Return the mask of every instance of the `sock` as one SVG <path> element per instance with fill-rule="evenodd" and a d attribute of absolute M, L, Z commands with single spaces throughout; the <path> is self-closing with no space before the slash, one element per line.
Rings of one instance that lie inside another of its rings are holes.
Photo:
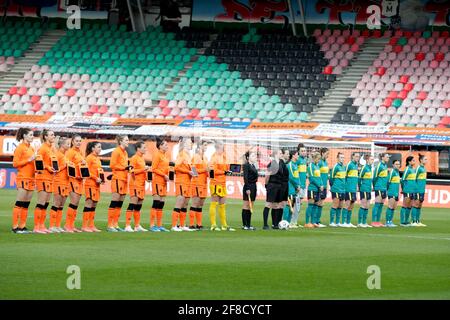
<path fill-rule="evenodd" d="M 386 213 L 386 222 L 392 223 L 394 214 L 394 210 L 395 209 L 387 208 Z"/>
<path fill-rule="evenodd" d="M 49 203 L 46 203 L 43 207 L 42 212 L 41 210 L 41 215 L 40 224 L 42 229 L 46 229 L 45 225 L 47 210 Z"/>
<path fill-rule="evenodd" d="M 292 215 L 289 205 L 286 205 L 283 209 L 283 218 L 281 219 L 289 221 L 289 223 L 292 217 Z"/>
<path fill-rule="evenodd" d="M 211 202 L 210 205 L 209 211 L 211 227 L 217 225 L 216 222 L 216 210 L 218 203 L 219 202 Z"/>
<path fill-rule="evenodd" d="M 278 209 L 271 209 L 271 216 L 272 222 L 272 226 L 277 226 L 277 219 L 276 210 Z"/>
<path fill-rule="evenodd" d="M 379 204 L 377 203 L 375 203 L 372 209 L 372 223 L 375 222 L 377 222 L 377 213 Z"/>
<path fill-rule="evenodd" d="M 263 214 L 263 220 L 264 226 L 268 226 L 268 219 L 270 208 L 264 207 Z"/>
<path fill-rule="evenodd" d="M 156 212 L 156 216 L 157 224 L 158 227 L 162 227 L 162 223 L 163 211 L 162 209 L 158 209 Z"/>
<path fill-rule="evenodd" d="M 418 222 L 417 221 L 417 207 L 412 207 L 411 211 L 412 221 L 414 223 Z"/>
<path fill-rule="evenodd" d="M 226 214 L 226 205 L 224 204 L 219 204 L 218 209 L 219 216 L 222 228 L 223 227 L 227 227 Z"/>
<path fill-rule="evenodd" d="M 39 230 L 40 230 L 40 225 L 41 215 L 42 209 L 40 204 L 36 205 L 34 212 L 34 229 Z"/>
<path fill-rule="evenodd" d="M 91 208 L 91 211 L 89 215 L 88 227 L 92 229 L 93 228 L 95 228 L 95 209 L 97 208 Z"/>
<path fill-rule="evenodd" d="M 383 209 L 383 205 L 384 207 L 383 203 L 380 203 L 379 206 L 379 208 L 377 212 L 377 222 L 380 222 L 381 220 L 382 213 Z"/>
<path fill-rule="evenodd" d="M 406 208 L 405 215 L 405 223 L 408 223 L 406 224 L 410 223 L 410 218 L 411 208 Z"/>
<path fill-rule="evenodd" d="M 311 221 L 313 224 L 317 224 L 318 207 L 316 204 L 313 204 L 312 206 L 311 217 Z"/>
<path fill-rule="evenodd" d="M 306 209 L 306 215 L 305 222 L 306 224 L 310 224 L 312 218 L 313 208 L 314 204 L 311 204 L 309 203 Z"/>
<path fill-rule="evenodd" d="M 417 222 L 420 222 L 421 220 L 421 209 L 423 208 L 417 208 L 416 217 Z"/>
<path fill-rule="evenodd" d="M 180 223 L 181 227 L 184 227 L 185 225 L 187 213 L 187 208 L 182 208 L 180 214 Z"/>
<path fill-rule="evenodd" d="M 172 213 L 172 228 L 177 226 L 179 216 L 180 212 L 180 209 L 178 208 L 174 208 L 173 212 Z"/>
<path fill-rule="evenodd" d="M 347 224 L 350 224 L 351 222 L 352 214 L 352 210 L 347 210 Z"/>
<path fill-rule="evenodd" d="M 135 227 L 138 226 L 140 226 L 140 221 L 141 213 L 140 213 L 142 206 L 142 204 L 135 204 L 134 207 L 133 215 Z"/>
<path fill-rule="evenodd" d="M 246 210 L 247 220 L 247 227 L 250 227 L 251 225 L 251 218 L 252 214 L 250 210 Z"/>
<path fill-rule="evenodd" d="M 336 211 L 336 224 L 340 224 L 341 220 L 341 216 L 342 208 L 337 208 Z"/>
<path fill-rule="evenodd" d="M 56 220 L 56 226 L 57 228 L 61 228 L 61 223 L 63 215 L 63 208 L 61 207 L 59 207 L 57 211 Z"/>
<path fill-rule="evenodd" d="M 119 226 L 119 222 L 121 213 L 121 209 L 123 204 L 123 201 L 117 201 L 117 204 L 114 217 L 114 227 L 118 227 Z"/>
<path fill-rule="evenodd" d="M 49 227 L 52 228 L 56 226 L 57 225 L 56 221 L 57 223 L 58 208 L 52 205 L 50 213 L 50 218 Z"/>
<path fill-rule="evenodd" d="M 363 224 L 364 208 L 360 207 L 358 213 L 358 224 Z"/>
<path fill-rule="evenodd" d="M 90 216 L 91 208 L 87 208 L 85 207 L 83 211 L 82 222 L 82 229 L 84 229 L 88 227 Z"/>
<path fill-rule="evenodd" d="M 193 209 L 197 209 L 192 207 L 191 206 L 189 213 L 189 226 L 194 226 L 195 222 L 195 215 L 196 211 Z"/>
<path fill-rule="evenodd" d="M 405 223 L 405 220 L 406 210 L 402 205 L 400 212 L 400 223 L 403 224 Z"/>
<path fill-rule="evenodd" d="M 116 201 L 111 201 L 110 205 L 108 209 L 108 228 L 109 228 L 113 227 L 114 217 L 115 212 L 116 208 Z M 68 213 L 69 215 L 69 210 Z"/>
<path fill-rule="evenodd" d="M 12 228 L 15 229 L 19 227 L 19 220 L 22 208 L 22 203 L 18 201 L 16 201 L 16 203 L 13 209 L 13 219 Z"/>
<path fill-rule="evenodd" d="M 202 226 L 202 216 L 203 218 L 202 212 L 202 208 L 197 208 L 196 215 L 195 213 L 196 217 L 197 226 Z"/>
<path fill-rule="evenodd" d="M 345 223 L 343 224 L 347 223 L 347 220 L 348 210 L 345 208 L 342 209 L 342 215 L 341 213 L 342 219 L 342 223 Z"/>
<path fill-rule="evenodd" d="M 296 209 L 294 205 L 294 214 L 293 212 L 292 216 L 290 220 L 290 223 L 297 224 L 298 224 L 298 221 L 301 208 L 301 203 L 299 203 L 298 205 L 298 209 L 297 207 Z"/>
<path fill-rule="evenodd" d="M 134 204 L 130 203 L 126 211 L 126 224 L 125 222 L 126 227 L 130 226 L 131 224 L 131 220 L 133 216 L 134 210 Z"/>
<path fill-rule="evenodd" d="M 243 208 L 241 213 L 242 219 L 242 224 L 245 228 L 247 225 L 247 221 L 246 210 L 244 209 Z"/>
<path fill-rule="evenodd" d="M 25 228 L 27 220 L 28 214 L 28 207 L 29 209 L 30 202 L 22 202 L 23 207 L 20 213 L 19 222 L 19 228 Z"/>
<path fill-rule="evenodd" d="M 316 211 L 317 209 L 317 223 L 319 224 L 321 220 L 323 207 L 320 205 L 318 205 Z"/>
<path fill-rule="evenodd" d="M 336 208 L 331 208 L 330 213 L 330 224 L 333 224 L 335 220 L 336 212 L 337 211 Z"/>

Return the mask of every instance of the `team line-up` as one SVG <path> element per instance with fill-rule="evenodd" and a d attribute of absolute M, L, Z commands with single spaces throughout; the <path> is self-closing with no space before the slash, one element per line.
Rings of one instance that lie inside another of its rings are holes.
<path fill-rule="evenodd" d="M 323 148 L 308 155 L 304 144 L 299 144 L 297 150 L 275 149 L 265 175 L 266 203 L 263 212 L 263 230 L 270 229 L 268 219 L 271 212 L 272 229 L 287 228 L 320 228 L 327 227 L 321 221 L 323 203 L 330 187 L 332 198 L 329 227 L 363 228 L 378 227 L 396 227 L 393 220 L 401 188 L 404 196 L 400 214 L 400 226 L 425 226 L 421 221 L 421 209 L 424 198 L 427 174 L 425 167 L 427 156 L 419 155 L 418 161 L 412 156 L 406 157 L 406 168 L 401 178 L 399 170 L 401 165 L 399 160 L 394 160 L 392 169 L 388 169 L 389 153 L 380 154 L 378 164 L 373 168 L 374 156 L 364 155 L 365 164 L 360 167 L 360 153 L 354 152 L 349 163 L 344 165 L 344 154 L 338 152 L 336 165 L 330 171 L 327 163 L 328 149 Z M 158 232 L 203 230 L 202 213 L 205 200 L 208 195 L 208 178 L 211 198 L 209 213 L 211 231 L 236 231 L 227 224 L 225 199 L 227 195 L 226 186 L 227 175 L 231 173 L 222 141 L 215 141 L 215 152 L 208 162 L 205 153 L 209 143 L 205 141 L 199 143 L 192 158 L 191 153 L 193 145 L 191 138 L 182 138 L 173 171 L 169 169 L 168 142 L 165 138 L 157 138 L 156 143 L 157 150 L 152 156 L 151 166 L 147 166 L 144 157 L 147 151 L 145 142 L 139 141 L 134 144 L 136 154 L 129 159 L 126 150 L 129 144 L 128 136 L 117 136 L 118 147 L 111 154 L 111 202 L 108 209 L 107 232 Z M 12 232 L 17 233 L 31 233 L 26 226 L 29 205 L 35 190 L 37 191 L 33 233 L 44 234 L 50 233 L 101 232 L 95 225 L 95 211 L 100 198 L 100 185 L 106 182 L 100 159 L 101 142 L 88 142 L 84 154 L 80 148 L 83 139 L 78 135 L 57 138 L 52 130 L 45 130 L 41 133 L 42 145 L 37 151 L 31 146 L 35 133 L 29 128 L 20 128 L 15 138 L 20 142 L 14 152 L 13 165 L 18 171 L 16 180 L 17 196 L 13 212 Z M 242 229 L 255 230 L 251 223 L 259 173 L 257 150 L 249 150 L 244 156 L 243 172 L 244 184 L 243 188 Z M 172 225 L 169 231 L 163 225 L 163 213 L 168 181 L 175 179 L 176 201 L 172 213 Z M 145 181 L 151 181 L 153 202 L 150 214 L 150 226 L 148 230 L 141 225 L 141 210 L 145 195 Z M 85 198 L 81 230 L 75 226 L 79 202 L 84 194 Z M 128 193 L 129 205 L 126 211 L 125 230 L 118 226 L 123 204 Z M 359 191 L 360 203 L 357 226 L 351 223 L 352 212 Z M 307 201 L 304 227 L 299 222 L 299 215 L 304 197 Z M 371 225 L 367 220 L 372 191 L 375 195 Z M 385 199 L 388 198 L 385 224 L 380 223 Z M 63 210 L 68 197 L 69 201 L 64 228 L 62 226 Z M 53 194 L 53 199 L 50 211 L 49 228 L 46 227 L 47 210 Z M 219 216 L 220 228 L 216 221 L 216 211 Z M 134 229 L 130 226 L 134 219 Z"/>

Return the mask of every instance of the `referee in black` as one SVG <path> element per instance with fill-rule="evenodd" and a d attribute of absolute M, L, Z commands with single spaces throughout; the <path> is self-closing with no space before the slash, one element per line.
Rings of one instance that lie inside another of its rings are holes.
<path fill-rule="evenodd" d="M 279 149 L 275 149 L 273 155 L 273 159 L 268 165 L 265 179 L 266 193 L 266 202 L 263 214 L 264 225 L 263 227 L 264 231 L 269 229 L 268 222 L 268 214 L 271 209 L 272 223 L 272 229 L 278 229 L 278 224 L 282 216 L 283 210 L 281 207 L 283 196 L 283 180 L 284 170 L 287 171 L 287 167 L 282 159 L 282 151 Z"/>
<path fill-rule="evenodd" d="M 244 178 L 243 195 L 242 221 L 244 230 L 256 230 L 251 224 L 251 219 L 253 204 L 256 198 L 257 190 L 258 171 L 257 164 L 257 153 L 254 151 L 247 151 L 244 156 L 245 160 L 243 167 Z"/>

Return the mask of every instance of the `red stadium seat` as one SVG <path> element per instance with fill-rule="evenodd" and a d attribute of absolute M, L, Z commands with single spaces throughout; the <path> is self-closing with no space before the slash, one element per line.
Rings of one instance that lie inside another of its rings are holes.
<path fill-rule="evenodd" d="M 450 108 L 450 100 L 445 100 L 442 105 L 443 107 L 447 109 Z"/>
<path fill-rule="evenodd" d="M 53 84 L 53 88 L 58 89 L 62 88 L 64 84 L 64 82 L 62 81 L 56 81 L 54 85 Z"/>
<path fill-rule="evenodd" d="M 406 83 L 404 87 L 404 90 L 408 92 L 412 90 L 414 86 L 414 84 L 412 83 Z"/>
<path fill-rule="evenodd" d="M 38 102 L 39 102 L 40 98 L 40 96 L 35 95 L 31 97 L 30 102 L 34 104 Z"/>
<path fill-rule="evenodd" d="M 388 107 L 390 107 L 392 104 L 393 100 L 390 98 L 386 98 L 384 102 L 383 101 L 383 106 Z"/>
<path fill-rule="evenodd" d="M 208 117 L 213 118 L 217 116 L 218 114 L 218 110 L 214 109 L 211 109 L 209 113 L 208 112 Z"/>
<path fill-rule="evenodd" d="M 331 66 L 325 66 L 323 73 L 326 74 L 332 74 L 333 70 L 333 67 Z"/>
<path fill-rule="evenodd" d="M 18 88 L 16 87 L 11 87 L 8 92 L 9 95 L 13 95 L 17 94 Z"/>
<path fill-rule="evenodd" d="M 103 114 L 107 113 L 108 109 L 109 108 L 105 105 L 103 105 L 98 109 L 98 113 Z"/>
<path fill-rule="evenodd" d="M 409 79 L 409 76 L 404 75 L 400 77 L 400 81 L 399 82 L 404 84 L 408 83 Z"/>
<path fill-rule="evenodd" d="M 403 51 L 403 46 L 399 45 L 395 45 L 394 47 L 394 51 L 395 53 L 399 53 Z"/>
<path fill-rule="evenodd" d="M 42 107 L 40 103 L 35 103 L 31 109 L 31 111 L 36 112 L 40 111 Z"/>
<path fill-rule="evenodd" d="M 65 94 L 66 96 L 71 97 L 75 95 L 76 94 L 76 90 L 74 89 L 68 89 Z"/>
<path fill-rule="evenodd" d="M 172 110 L 169 108 L 167 107 L 163 109 L 161 115 L 161 116 L 165 117 L 169 115 L 170 114 Z M 161 101 L 163 101 L 162 99 Z M 167 101 L 166 99 L 165 101 Z"/>
<path fill-rule="evenodd" d="M 377 69 L 377 73 L 375 74 L 382 76 L 385 74 L 386 70 L 386 68 L 384 67 L 378 67 Z"/>
<path fill-rule="evenodd" d="M 364 37 L 370 37 L 370 30 L 366 29 L 360 34 Z"/>
<path fill-rule="evenodd" d="M 356 40 L 355 37 L 351 36 L 348 38 L 347 37 L 346 43 L 350 45 L 351 45 L 355 44 Z"/>
<path fill-rule="evenodd" d="M 398 94 L 398 92 L 396 91 L 390 91 L 387 97 L 387 98 L 392 99 L 393 99 L 397 98 Z"/>
<path fill-rule="evenodd" d="M 423 61 L 425 58 L 425 54 L 422 52 L 418 52 L 417 54 L 416 52 L 415 59 L 419 61 Z"/>
<path fill-rule="evenodd" d="M 382 35 L 381 30 L 374 30 L 372 36 L 376 38 L 380 38 Z"/>
<path fill-rule="evenodd" d="M 397 96 L 399 98 L 403 100 L 406 99 L 407 96 L 409 92 L 405 90 L 402 90 L 402 92 L 401 90 Z"/>
<path fill-rule="evenodd" d="M 435 60 L 439 62 L 443 61 L 445 57 L 444 53 L 440 52 L 437 52 L 435 55 Z"/>
<path fill-rule="evenodd" d="M 163 108 L 167 107 L 169 102 L 167 101 L 169 100 L 163 100 L 165 99 L 161 100 L 160 101 L 158 106 L 161 108 Z"/>
<path fill-rule="evenodd" d="M 25 87 L 20 87 L 18 91 L 17 90 L 17 94 L 21 95 L 25 95 L 27 92 L 27 88 Z"/>
<path fill-rule="evenodd" d="M 423 101 L 424 100 L 426 99 L 428 94 L 426 94 L 428 93 L 424 91 L 420 91 L 417 95 L 417 97 L 416 98 Z"/>
<path fill-rule="evenodd" d="M 99 107 L 96 105 L 92 105 L 88 111 L 88 113 L 95 114 L 93 113 L 98 113 Z"/>
<path fill-rule="evenodd" d="M 398 41 L 398 38 L 394 37 L 390 39 L 389 44 L 392 46 L 396 45 Z"/>

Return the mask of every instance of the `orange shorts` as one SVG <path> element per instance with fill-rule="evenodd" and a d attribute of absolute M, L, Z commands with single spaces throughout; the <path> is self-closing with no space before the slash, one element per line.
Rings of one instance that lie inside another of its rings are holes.
<path fill-rule="evenodd" d="M 165 197 L 167 194 L 167 184 L 165 183 L 157 183 L 154 181 L 152 181 L 152 196 L 157 195 L 161 197 Z"/>
<path fill-rule="evenodd" d="M 24 189 L 28 191 L 34 191 L 36 186 L 36 184 L 35 179 L 16 179 L 16 185 L 17 189 L 22 188 L 20 189 Z"/>
<path fill-rule="evenodd" d="M 145 196 L 145 186 L 143 189 L 142 187 L 130 186 L 129 191 L 130 198 L 131 197 L 136 197 L 141 200 L 143 200 Z"/>
<path fill-rule="evenodd" d="M 190 190 L 190 186 L 185 184 L 177 183 L 175 185 L 175 190 L 176 196 L 182 196 L 188 198 L 189 198 L 191 193 Z"/>
<path fill-rule="evenodd" d="M 100 188 L 96 187 L 89 186 L 85 186 L 85 195 L 86 199 L 90 199 L 96 202 L 98 202 L 100 199 Z"/>
<path fill-rule="evenodd" d="M 192 185 L 191 188 L 191 197 L 193 197 L 206 198 L 208 195 L 207 186 L 205 185 L 206 186 L 201 185 L 201 186 L 196 185 Z"/>
<path fill-rule="evenodd" d="M 54 195 L 59 195 L 63 197 L 67 197 L 69 195 L 70 191 L 69 185 L 65 184 L 58 184 L 54 183 L 53 186 L 53 191 Z"/>
<path fill-rule="evenodd" d="M 127 191 L 127 181 L 119 180 L 113 178 L 111 181 L 111 192 L 113 193 L 117 193 L 121 195 L 126 195 Z"/>
<path fill-rule="evenodd" d="M 48 180 L 36 180 L 37 191 L 39 192 L 44 191 L 48 193 L 52 193 L 53 191 L 53 182 Z"/>
<path fill-rule="evenodd" d="M 74 179 L 70 179 L 69 182 L 69 192 L 73 192 L 77 194 L 82 195 L 83 193 L 83 182 L 82 180 Z"/>

